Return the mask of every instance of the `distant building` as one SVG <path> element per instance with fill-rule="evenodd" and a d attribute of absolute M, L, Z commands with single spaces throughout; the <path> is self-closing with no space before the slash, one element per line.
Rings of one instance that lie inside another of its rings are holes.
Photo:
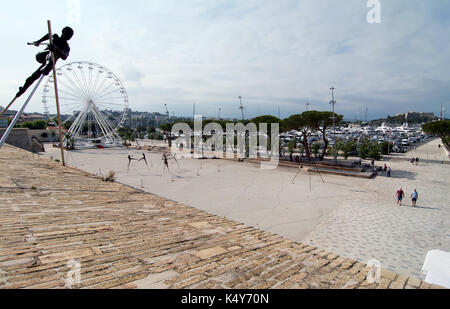
<path fill-rule="evenodd" d="M 349 124 L 349 128 L 358 129 L 362 127 L 361 124 L 351 123 Z"/>
<path fill-rule="evenodd" d="M 18 121 L 18 123 L 33 122 L 41 120 L 47 120 L 47 117 L 43 115 L 39 114 L 30 114 L 26 115 L 21 115 Z"/>
<path fill-rule="evenodd" d="M 7 128 L 8 126 L 8 119 L 0 119 L 0 128 Z"/>
<path fill-rule="evenodd" d="M 416 112 L 408 112 L 410 113 L 402 114 L 397 114 L 396 117 L 404 117 L 408 119 L 412 119 L 422 117 L 427 118 L 434 119 L 435 117 L 434 113 Z"/>
<path fill-rule="evenodd" d="M 8 110 L 3 117 L 5 118 L 14 117 L 16 115 L 17 111 L 13 110 Z M 4 110 L 4 107 L 2 106 L 0 106 L 0 112 Z"/>

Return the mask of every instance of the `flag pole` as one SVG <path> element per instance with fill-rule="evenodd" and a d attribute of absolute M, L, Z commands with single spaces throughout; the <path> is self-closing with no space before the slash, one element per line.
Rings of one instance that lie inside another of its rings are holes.
<path fill-rule="evenodd" d="M 62 132 L 61 119 L 59 100 L 58 90 L 57 85 L 57 78 L 55 64 L 55 58 L 54 53 L 55 52 L 51 51 L 51 56 L 53 67 L 53 75 L 55 94 L 57 113 L 59 132 L 60 145 L 61 153 L 61 161 L 63 165 L 65 167 L 64 149 Z M 51 22 L 50 20 L 47 21 L 48 25 L 48 29 L 49 41 L 52 46 L 53 43 L 53 39 L 52 35 Z"/>

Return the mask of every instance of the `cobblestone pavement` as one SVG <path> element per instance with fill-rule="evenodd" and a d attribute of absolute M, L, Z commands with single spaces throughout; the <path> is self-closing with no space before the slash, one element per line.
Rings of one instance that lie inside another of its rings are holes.
<path fill-rule="evenodd" d="M 72 287 L 79 288 L 207 288 L 234 289 L 257 288 L 437 288 L 419 280 L 383 270 L 381 283 L 369 284 L 366 279 L 369 269 L 359 262 L 310 246 L 293 242 L 279 236 L 253 228 L 180 204 L 115 183 L 106 183 L 81 171 L 62 167 L 55 163 L 5 145 L 0 154 L 0 288 L 65 288 L 67 275 L 74 271 L 68 261 L 77 260 L 81 267 L 81 281 Z"/>
<path fill-rule="evenodd" d="M 303 242 L 366 262 L 372 259 L 378 259 L 385 268 L 402 274 L 421 278 L 425 278 L 421 272 L 427 253 L 432 250 L 442 250 L 450 252 L 450 205 L 449 200 L 450 176 L 450 169 L 448 165 L 421 163 L 417 167 L 408 162 L 394 161 L 387 164 L 393 166 L 394 173 L 392 179 L 381 176 L 359 188 L 363 195 L 350 197 L 312 232 L 306 238 Z M 439 139 L 417 149 L 413 154 L 421 157 L 442 155 L 443 150 L 438 148 Z M 406 196 L 403 207 L 396 206 L 395 193 L 401 186 L 405 192 Z M 420 199 L 417 208 L 412 207 L 410 196 L 414 189 L 418 190 Z"/>

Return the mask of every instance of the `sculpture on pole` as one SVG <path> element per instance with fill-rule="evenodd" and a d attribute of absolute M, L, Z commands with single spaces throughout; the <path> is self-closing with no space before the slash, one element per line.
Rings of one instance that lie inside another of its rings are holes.
<path fill-rule="evenodd" d="M 53 34 L 52 41 L 43 52 L 39 52 L 36 56 L 36 61 L 42 65 L 28 78 L 23 86 L 19 88 L 19 91 L 16 95 L 17 98 L 24 94 L 29 87 L 38 79 L 43 75 L 47 76 L 53 69 L 53 63 L 51 57 L 51 53 L 53 52 L 55 56 L 55 64 L 60 59 L 66 60 L 68 57 L 70 52 L 70 48 L 68 42 L 72 38 L 74 33 L 73 29 L 69 27 L 65 27 L 62 31 L 62 35 Z M 49 35 L 47 33 L 39 40 L 28 44 L 30 45 L 39 46 L 44 42 L 50 39 Z"/>

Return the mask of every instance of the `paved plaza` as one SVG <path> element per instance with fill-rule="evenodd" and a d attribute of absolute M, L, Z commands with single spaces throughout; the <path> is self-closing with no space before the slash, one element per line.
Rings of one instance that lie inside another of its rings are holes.
<path fill-rule="evenodd" d="M 218 289 L 272 288 L 277 289 L 296 288 L 388 288 L 392 289 L 413 288 L 437 288 L 412 277 L 405 276 L 383 269 L 379 283 L 371 283 L 366 279 L 370 269 L 364 263 L 321 249 L 289 240 L 281 236 L 252 227 L 116 183 L 105 182 L 97 177 L 75 169 L 64 167 L 55 162 L 5 145 L 0 154 L 0 288 L 119 288 L 197 288 Z M 69 281 L 68 277 L 81 280 Z M 74 271 L 80 275 L 72 277 Z"/>
<path fill-rule="evenodd" d="M 133 161 L 129 169 L 127 155 L 139 159 L 144 151 L 128 150 L 88 150 L 73 152 L 67 155 L 68 163 L 96 175 L 114 169 L 118 181 L 131 186 L 250 226 L 274 233 L 292 240 L 316 246 L 365 263 L 372 259 L 378 259 L 385 268 L 409 276 L 424 278 L 421 271 L 427 252 L 436 249 L 450 251 L 450 200 L 448 189 L 450 185 L 450 165 L 443 165 L 438 161 L 428 161 L 413 167 L 406 159 L 413 154 L 425 160 L 431 156 L 445 158 L 444 149 L 439 149 L 437 139 L 405 155 L 398 155 L 388 162 L 377 162 L 378 166 L 388 164 L 393 170 L 393 178 L 388 178 L 383 175 L 371 180 L 330 175 L 310 174 L 303 169 L 292 184 L 297 170 L 281 167 L 275 170 L 261 170 L 257 164 L 218 160 L 197 160 L 189 159 L 169 162 L 172 174 L 164 172 L 160 153 L 146 153 L 149 167 L 143 162 Z M 396 207 L 395 193 L 401 186 L 407 194 L 404 207 Z M 418 208 L 412 208 L 409 197 L 414 189 L 418 189 L 420 196 Z M 45 156 L 55 158 L 59 156 L 58 150 L 49 148 Z"/>
<path fill-rule="evenodd" d="M 432 250 L 441 250 L 450 252 L 450 165 L 443 165 L 438 162 L 430 163 L 419 163 L 419 166 L 414 166 L 405 160 L 395 160 L 386 163 L 394 169 L 393 178 L 379 177 L 359 187 L 362 195 L 350 196 L 344 204 L 335 211 L 310 234 L 305 238 L 304 242 L 325 249 L 331 249 L 335 252 L 364 261 L 372 259 L 377 259 L 381 261 L 384 267 L 397 272 L 423 278 L 421 270 L 428 252 Z M 444 150 L 438 148 L 439 141 L 435 140 L 403 156 L 404 158 L 419 157 L 424 160 L 432 156 L 444 160 L 448 160 Z M 402 187 L 406 194 L 403 208 L 396 205 L 395 192 Z M 414 189 L 418 190 L 420 199 L 417 208 L 413 208 L 410 196 Z"/>

